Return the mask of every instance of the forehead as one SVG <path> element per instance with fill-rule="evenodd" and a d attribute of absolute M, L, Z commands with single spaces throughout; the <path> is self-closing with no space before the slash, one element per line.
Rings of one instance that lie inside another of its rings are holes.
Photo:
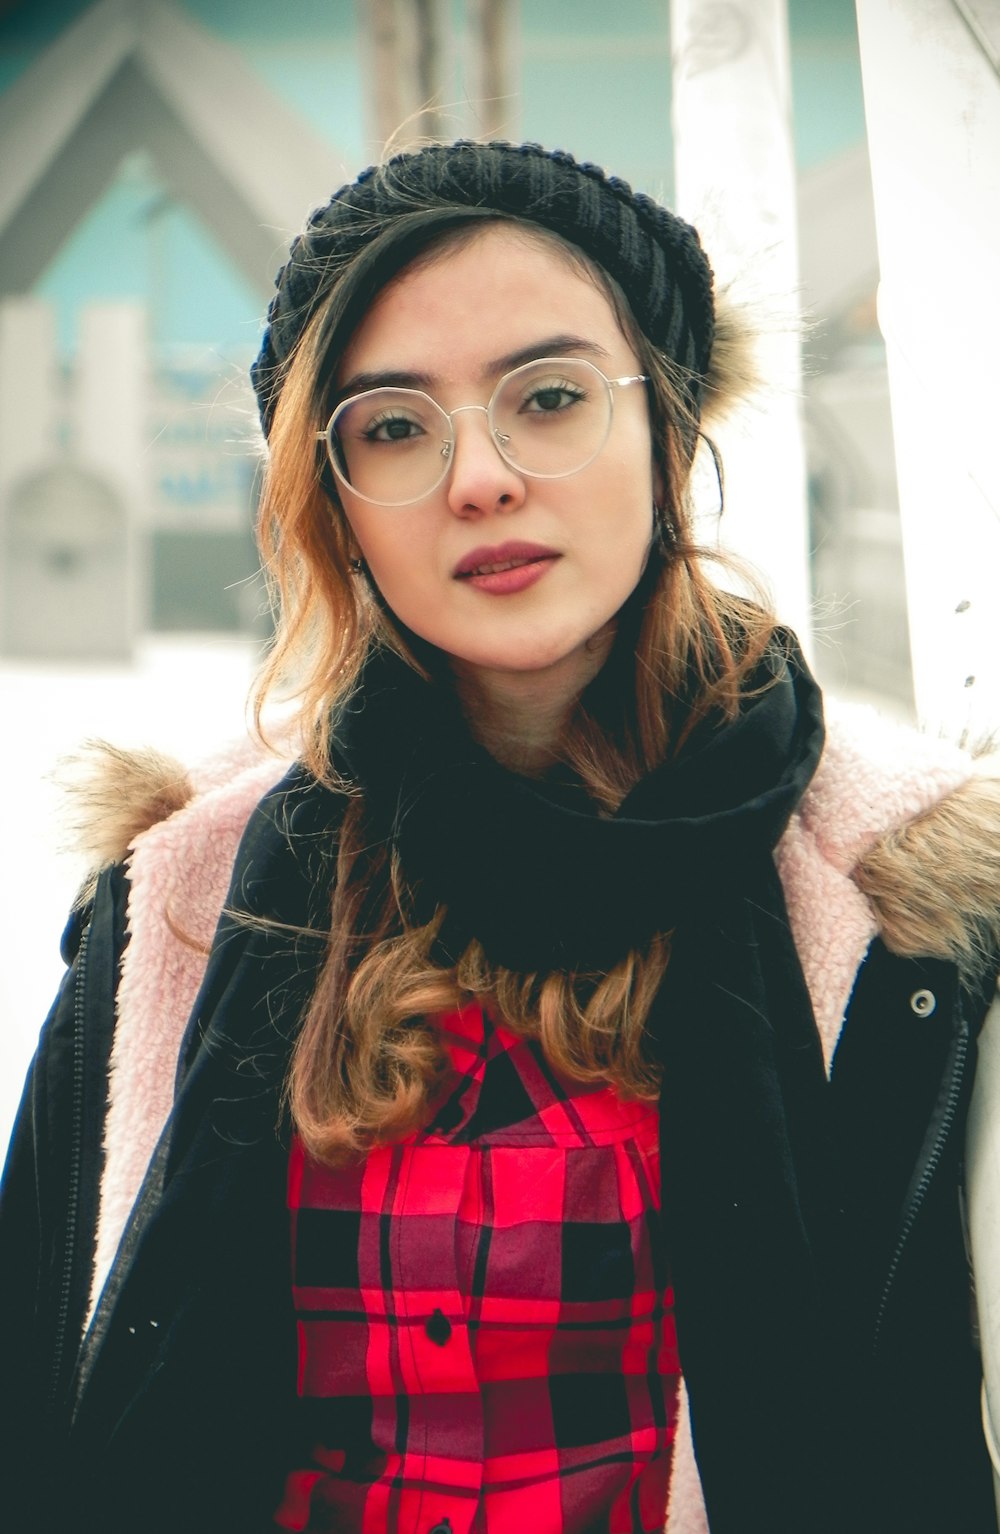
<path fill-rule="evenodd" d="M 492 363 L 555 336 L 576 336 L 610 359 L 625 366 L 634 356 L 607 296 L 586 267 L 552 239 L 498 223 L 421 258 L 397 276 L 377 295 L 346 349 L 337 375 L 342 379 L 358 371 L 414 370 L 446 379 L 489 373 Z"/>

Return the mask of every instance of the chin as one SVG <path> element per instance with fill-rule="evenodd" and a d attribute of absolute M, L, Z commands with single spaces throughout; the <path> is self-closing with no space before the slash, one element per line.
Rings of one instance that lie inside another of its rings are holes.
<path fill-rule="evenodd" d="M 523 649 L 490 651 L 464 655 L 451 655 L 450 660 L 454 668 L 474 673 L 478 671 L 525 677 L 559 674 L 568 668 L 589 671 L 599 668 L 601 661 L 601 649 L 584 642 L 570 647 L 544 647 L 528 650 Z"/>

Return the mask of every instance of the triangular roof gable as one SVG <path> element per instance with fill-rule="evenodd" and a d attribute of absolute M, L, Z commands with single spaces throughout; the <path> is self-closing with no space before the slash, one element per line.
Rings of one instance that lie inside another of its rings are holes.
<path fill-rule="evenodd" d="M 27 292 L 80 220 L 109 187 L 125 154 L 139 147 L 147 150 L 172 193 L 196 212 L 252 287 L 266 296 L 292 232 L 348 173 L 341 155 L 270 91 L 237 52 L 166 0 L 101 0 L 70 25 L 0 99 L 0 293 Z"/>

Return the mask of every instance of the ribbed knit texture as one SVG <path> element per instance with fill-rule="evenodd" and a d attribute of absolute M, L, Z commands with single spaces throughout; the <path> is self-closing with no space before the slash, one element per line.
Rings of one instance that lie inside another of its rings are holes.
<path fill-rule="evenodd" d="M 369 168 L 312 214 L 304 232 L 293 241 L 287 263 L 279 271 L 261 349 L 251 371 L 265 434 L 269 432 L 286 364 L 307 324 L 327 296 L 339 272 L 391 222 L 422 208 L 430 195 L 436 204 L 508 214 L 552 231 L 584 250 L 621 285 L 643 333 L 685 373 L 690 407 L 698 414 L 714 335 L 713 275 L 695 230 L 669 210 L 591 164 L 579 164 L 565 151 L 547 151 L 535 144 L 458 142 L 398 155 L 383 166 Z"/>

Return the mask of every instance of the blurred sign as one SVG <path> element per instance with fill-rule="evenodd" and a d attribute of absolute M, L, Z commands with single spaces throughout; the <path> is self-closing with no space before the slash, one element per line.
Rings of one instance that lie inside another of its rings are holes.
<path fill-rule="evenodd" d="M 148 412 L 150 429 L 149 464 L 151 479 L 150 523 L 160 529 L 235 532 L 245 530 L 252 521 L 252 487 L 258 461 L 250 438 L 252 422 L 244 399 L 237 406 L 220 387 L 218 371 L 160 370 L 154 379 Z"/>

